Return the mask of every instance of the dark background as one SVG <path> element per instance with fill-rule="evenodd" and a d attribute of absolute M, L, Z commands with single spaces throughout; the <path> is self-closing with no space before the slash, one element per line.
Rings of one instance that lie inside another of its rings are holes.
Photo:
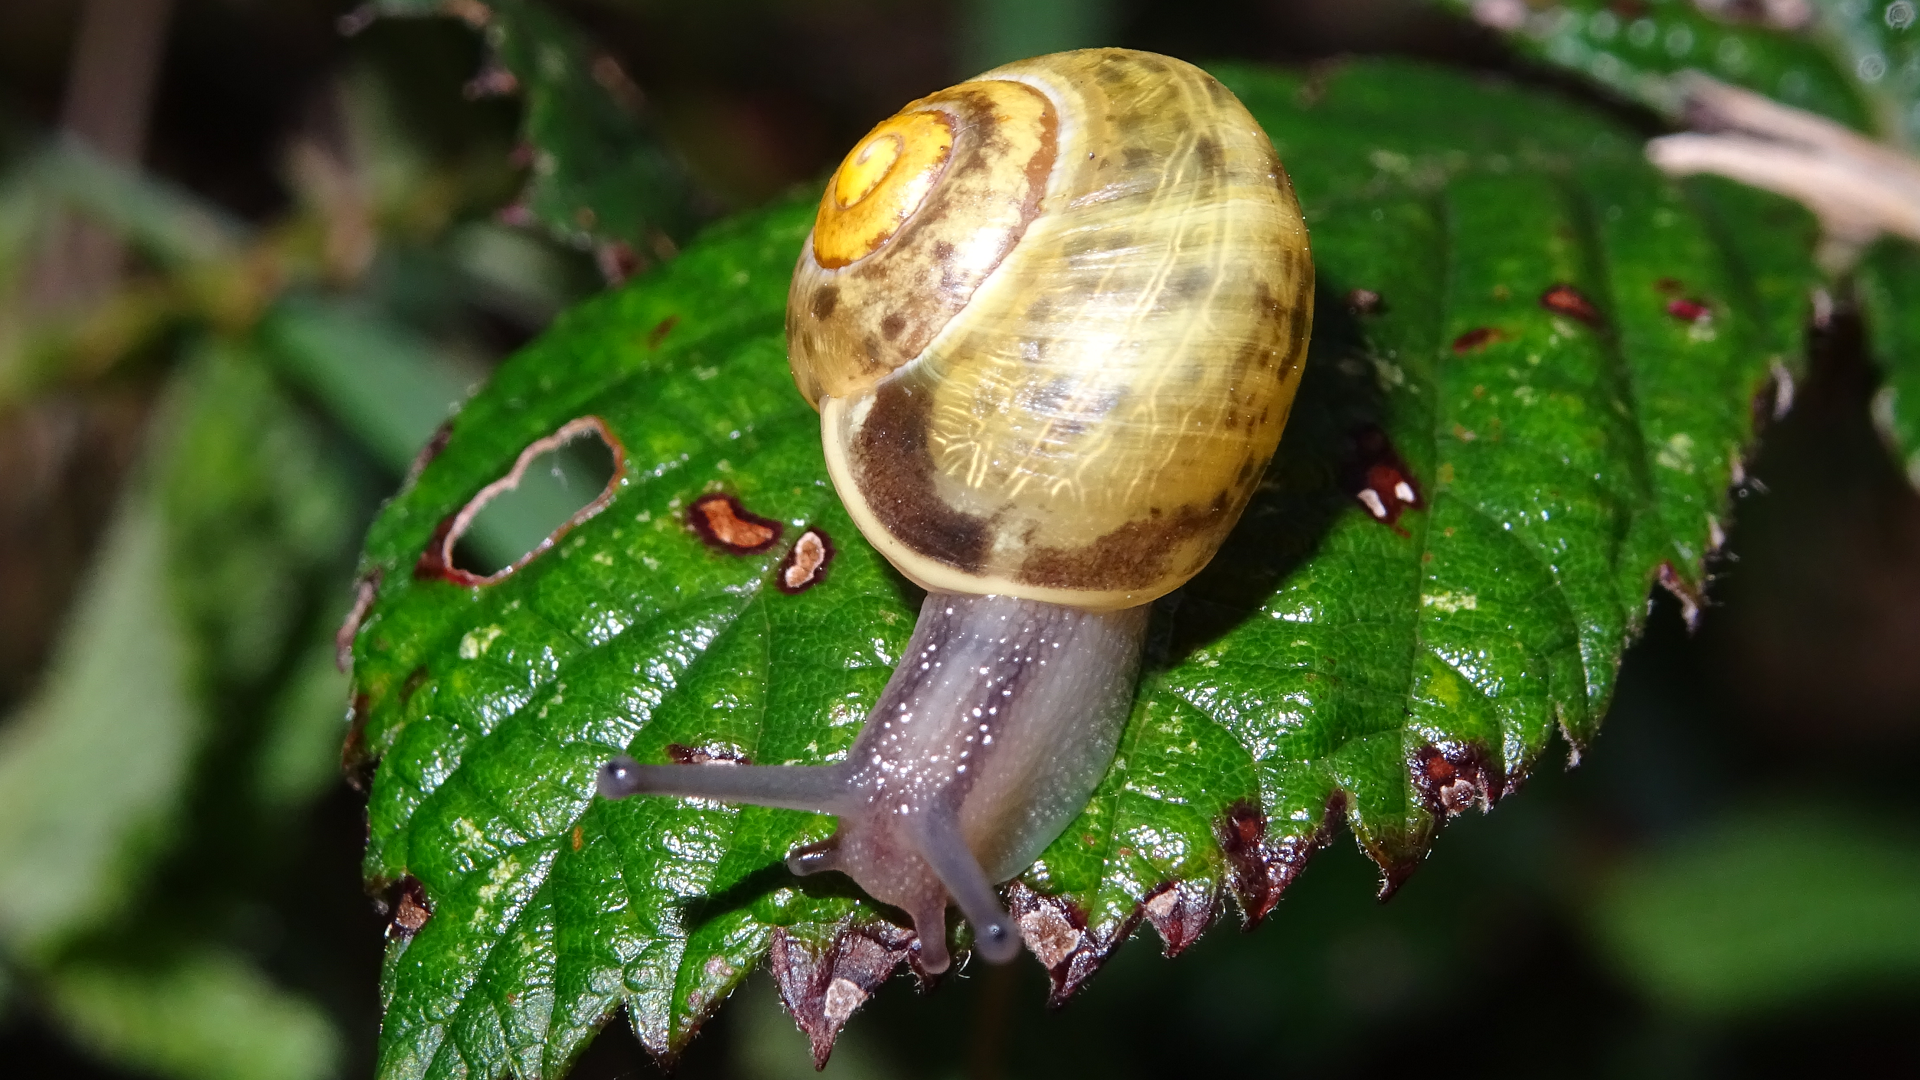
<path fill-rule="evenodd" d="M 1797 888 L 1812 846 L 1865 835 L 1916 858 L 1920 800 L 1920 502 L 1878 444 L 1867 415 L 1876 377 L 1844 300 L 1787 418 L 1766 431 L 1698 634 L 1688 634 L 1671 602 L 1656 597 L 1646 636 L 1630 653 L 1605 733 L 1571 772 L 1550 755 L 1526 789 L 1490 816 L 1462 818 L 1445 831 L 1429 864 L 1385 906 L 1373 902 L 1376 872 L 1345 837 L 1320 855 L 1263 927 L 1247 936 L 1225 921 L 1184 956 L 1165 961 L 1151 935 L 1133 943 L 1063 1011 L 1045 1011 L 1043 974 L 1029 961 L 952 980 L 924 998 L 895 985 L 854 1019 L 828 1075 L 1555 1075 L 1920 1075 L 1915 963 L 1836 969 L 1725 1008 L 1672 995 L 1607 933 L 1611 896 L 1675 865 L 1664 854 L 1733 829 L 1774 859 L 1717 895 L 1756 900 Z M 1078 44 L 1118 44 L 1186 56 L 1313 64 L 1351 53 L 1402 53 L 1567 89 L 1510 61 L 1497 40 L 1442 13 L 1386 0 L 1034 5 L 767 0 L 564 3 L 622 61 L 717 209 L 747 207 L 824 173 L 864 129 L 905 102 L 1007 56 Z M 389 87 L 407 137 L 441 158 L 511 146 L 517 104 L 461 93 L 482 62 L 474 34 L 453 20 L 379 21 L 350 38 L 338 26 L 349 5 L 311 0 L 178 0 L 168 25 L 143 159 L 149 169 L 257 224 L 295 212 L 283 157 L 293 133 L 330 125 L 343 72 L 371 71 Z M 65 384 L 0 411 L 0 715 L 32 690 L 136 447 L 164 360 L 134 358 L 110 376 Z M 359 888 L 362 799 L 342 782 L 312 809 L 273 872 L 248 884 L 273 925 L 249 945 L 278 979 L 324 1004 L 348 1041 L 351 1076 L 370 1072 L 383 922 Z M 0 148 L 20 149 L 59 124 L 79 5 L 59 0 L 0 3 Z M 762 976 L 695 1041 L 678 1069 L 686 1077 L 800 1075 L 804 1053 Z M 0 1070 L 12 1076 L 127 1077 L 67 1040 L 25 995 L 0 1007 Z M 448 309 L 482 359 L 501 356 L 538 329 L 539 318 L 456 304 Z M 648 1076 L 657 1072 L 617 1020 L 591 1048 L 576 1077 Z M 495 208 L 512 197 L 515 179 L 505 162 L 478 169 L 493 185 Z M 372 495 L 395 478 L 365 465 Z M 484 193 L 461 212 L 486 213 Z"/>

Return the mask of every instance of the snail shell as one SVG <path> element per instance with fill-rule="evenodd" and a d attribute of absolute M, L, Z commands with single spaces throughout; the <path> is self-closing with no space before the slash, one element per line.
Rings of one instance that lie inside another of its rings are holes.
<path fill-rule="evenodd" d="M 1313 278 L 1305 227 L 1287 177 L 1268 139 L 1234 95 L 1202 70 L 1170 57 L 1108 48 L 1056 54 L 1007 65 L 910 104 L 858 143 L 830 182 L 793 278 L 788 305 L 790 360 L 800 391 L 821 410 L 829 472 L 858 526 L 902 572 L 927 589 L 1004 594 L 1092 608 L 1137 606 L 1178 587 L 1206 564 L 1243 509 L 1276 446 L 1296 389 L 1310 328 Z"/>
<path fill-rule="evenodd" d="M 840 817 L 834 837 L 788 856 L 795 873 L 842 869 L 875 898 L 906 910 L 919 931 L 918 962 L 930 974 L 947 967 L 946 906 L 959 904 L 986 959 L 1010 960 L 1021 941 L 992 888 L 1026 868 L 1082 809 L 1107 768 L 1129 715 L 1150 602 L 1198 572 L 1233 526 L 1273 453 L 1293 398 L 1309 334 L 1313 278 L 1303 223 L 1289 183 L 1267 138 L 1232 94 L 1200 69 L 1159 55 L 1109 49 L 1056 54 L 1006 66 L 911 104 L 858 143 L 829 182 L 788 294 L 789 357 L 798 387 L 820 410 L 827 464 L 840 495 L 867 539 L 929 593 L 907 650 L 844 763 L 820 766 L 676 766 L 612 759 L 598 778 L 603 795 L 674 794 L 820 811 Z"/>

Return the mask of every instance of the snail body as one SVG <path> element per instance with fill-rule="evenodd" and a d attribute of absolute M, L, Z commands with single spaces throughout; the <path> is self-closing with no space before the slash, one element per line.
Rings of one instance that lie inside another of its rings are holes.
<path fill-rule="evenodd" d="M 905 909 L 919 930 L 920 967 L 934 973 L 946 967 L 945 907 L 960 906 L 986 959 L 1010 960 L 1020 942 L 992 887 L 1022 871 L 1082 808 L 1111 759 L 1130 706 L 1149 604 L 1201 570 L 1238 519 L 1276 447 L 1301 371 L 1311 319 L 1313 277 L 1303 220 L 1273 146 L 1235 96 L 1197 67 L 1155 54 L 1100 48 L 1011 63 L 909 105 L 858 143 L 829 182 L 789 290 L 789 358 L 799 390 L 819 409 L 829 474 L 865 538 L 929 594 L 904 656 L 844 764 L 815 767 L 648 766 L 617 758 L 601 772 L 602 794 L 669 793 L 822 811 L 841 818 L 836 836 L 788 858 L 795 873 L 841 868 L 877 899 Z"/>

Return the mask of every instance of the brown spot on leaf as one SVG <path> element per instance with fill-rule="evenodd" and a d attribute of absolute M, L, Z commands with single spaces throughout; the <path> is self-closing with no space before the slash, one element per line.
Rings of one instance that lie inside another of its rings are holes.
<path fill-rule="evenodd" d="M 769 954 L 769 966 L 787 1010 L 809 1037 L 816 1070 L 825 1066 L 836 1038 L 849 1017 L 909 955 L 915 939 L 913 933 L 878 918 L 858 925 L 843 925 L 825 947 L 792 934 L 785 928 L 774 928 Z"/>
<path fill-rule="evenodd" d="M 1365 316 L 1378 314 L 1385 311 L 1385 302 L 1380 293 L 1362 288 L 1354 288 L 1347 293 L 1346 304 L 1352 314 Z"/>
<path fill-rule="evenodd" d="M 1689 632 L 1694 633 L 1698 630 L 1705 601 L 1700 589 L 1683 578 L 1670 562 L 1662 562 L 1657 573 L 1657 583 L 1672 595 L 1681 605 L 1681 616 Z"/>
<path fill-rule="evenodd" d="M 576 824 L 571 832 L 570 839 L 570 847 L 576 852 L 582 849 L 584 841 L 584 831 L 582 825 Z"/>
<path fill-rule="evenodd" d="M 1398 454 L 1387 434 L 1377 427 L 1368 425 L 1355 430 L 1350 437 L 1352 449 L 1344 470 L 1345 485 L 1373 519 L 1392 528 L 1403 536 L 1408 534 L 1398 524 L 1400 516 L 1408 509 L 1424 509 L 1426 505 L 1409 467 Z"/>
<path fill-rule="evenodd" d="M 1499 766 L 1493 762 L 1485 747 L 1477 742 L 1445 743 L 1424 745 L 1414 753 L 1410 768 L 1414 786 L 1426 808 L 1437 817 L 1454 817 L 1475 805 L 1487 810 L 1505 791 L 1505 779 Z"/>
<path fill-rule="evenodd" d="M 1667 302 L 1666 311 L 1670 316 L 1685 322 L 1697 323 L 1710 318 L 1712 309 L 1700 300 L 1684 298 L 1676 298 Z"/>
<path fill-rule="evenodd" d="M 608 285 L 619 285 L 646 267 L 646 260 L 632 245 L 623 240 L 607 240 L 595 245 L 594 250 L 595 263 Z M 590 209 L 582 207 L 582 212 L 591 213 Z M 583 223 L 583 227 L 591 229 L 591 225 Z"/>
<path fill-rule="evenodd" d="M 1052 985 L 1047 1003 L 1053 1008 L 1062 1005 L 1097 971 L 1120 943 L 1130 937 L 1143 912 L 1137 907 L 1129 918 L 1103 931 L 1089 926 L 1085 910 L 1063 898 L 1039 893 L 1018 878 L 1008 886 L 1009 912 L 1019 925 L 1023 941 L 1046 969 Z"/>
<path fill-rule="evenodd" d="M 411 670 L 403 683 L 399 693 L 398 700 L 400 706 L 404 708 L 412 696 L 427 679 L 429 674 L 427 666 L 423 664 L 417 666 Z"/>
<path fill-rule="evenodd" d="M 688 524 L 703 541 L 724 553 L 736 555 L 756 554 L 768 550 L 777 542 L 784 529 L 779 522 L 747 511 L 736 496 L 724 493 L 709 493 L 694 501 L 687 514 Z"/>
<path fill-rule="evenodd" d="M 680 318 L 677 314 L 665 317 L 650 330 L 647 336 L 647 348 L 652 351 L 659 348 L 667 336 L 677 327 Z"/>
<path fill-rule="evenodd" d="M 1248 928 L 1255 926 L 1269 913 L 1312 855 L 1330 841 L 1340 797 L 1336 795 L 1329 803 L 1327 814 L 1319 826 L 1304 836 L 1270 836 L 1266 814 L 1259 806 L 1247 801 L 1236 802 L 1216 824 L 1216 833 L 1232 869 L 1231 883 Z"/>
<path fill-rule="evenodd" d="M 432 911 L 421 882 L 409 874 L 394 885 L 389 903 L 390 919 L 387 933 L 389 937 L 410 938 L 419 932 L 432 916 Z"/>
<path fill-rule="evenodd" d="M 1543 292 L 1539 301 L 1541 307 L 1551 312 L 1572 318 L 1592 326 L 1599 326 L 1602 322 L 1602 316 L 1598 308 L 1582 293 L 1569 283 L 1556 283 Z"/>
<path fill-rule="evenodd" d="M 670 743 L 664 749 L 669 760 L 678 765 L 704 765 L 712 763 L 732 765 L 743 765 L 752 763 L 747 755 L 736 747 L 715 743 L 692 748 L 683 744 Z"/>
<path fill-rule="evenodd" d="M 836 551 L 827 534 L 816 525 L 804 531 L 778 565 L 775 575 L 775 585 L 780 591 L 795 596 L 822 582 Z"/>
<path fill-rule="evenodd" d="M 359 577 L 355 587 L 355 602 L 335 634 L 335 660 L 337 669 L 343 673 L 349 670 L 353 656 L 353 646 L 360 626 L 376 597 L 382 576 L 382 569 L 376 568 Z"/>
<path fill-rule="evenodd" d="M 369 789 L 374 769 L 375 759 L 366 743 L 365 730 L 370 717 L 371 699 L 365 692 L 357 692 L 351 697 L 348 732 L 341 748 L 341 766 L 343 775 L 351 787 L 363 793 Z"/>
<path fill-rule="evenodd" d="M 1506 340 L 1509 336 L 1503 331 L 1494 327 L 1477 327 L 1464 332 L 1455 338 L 1451 344 L 1451 350 L 1457 355 L 1466 355 L 1480 350 L 1496 342 Z"/>
<path fill-rule="evenodd" d="M 1213 886 L 1192 881 L 1167 882 L 1147 896 L 1142 906 L 1143 914 L 1163 939 L 1163 954 L 1170 958 L 1179 954 L 1199 938 L 1219 913 L 1220 901 L 1219 891 Z"/>
<path fill-rule="evenodd" d="M 448 419 L 438 427 L 417 453 L 410 465 L 403 481 L 403 487 L 411 487 L 431 462 L 437 458 L 449 441 L 452 428 L 452 420 Z"/>
<path fill-rule="evenodd" d="M 508 473 L 484 487 L 461 508 L 440 521 L 415 566 L 415 579 L 442 578 L 457 585 L 472 587 L 494 584 L 517 572 L 552 547 L 570 530 L 599 513 L 611 502 L 620 485 L 625 463 L 623 446 L 600 417 L 588 415 L 571 420 L 550 435 L 533 441 L 523 448 Z M 480 575 L 454 565 L 454 548 L 486 505 L 503 492 L 516 489 L 530 464 L 541 455 L 556 451 L 575 440 L 588 437 L 598 437 L 610 452 L 612 469 L 604 490 L 513 563 L 492 574 Z"/>

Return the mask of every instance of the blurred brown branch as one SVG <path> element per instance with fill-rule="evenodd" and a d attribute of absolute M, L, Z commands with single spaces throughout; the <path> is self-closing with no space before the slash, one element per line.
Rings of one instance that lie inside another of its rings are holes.
<path fill-rule="evenodd" d="M 107 159 L 126 164 L 136 164 L 143 153 L 154 86 L 164 48 L 172 0 L 85 0 L 74 45 L 62 115 L 62 128 L 67 137 L 84 142 Z M 125 261 L 125 247 L 113 233 L 64 210 L 49 229 L 33 271 L 26 276 L 30 310 L 41 313 L 67 313 L 99 300 L 117 283 Z"/>

